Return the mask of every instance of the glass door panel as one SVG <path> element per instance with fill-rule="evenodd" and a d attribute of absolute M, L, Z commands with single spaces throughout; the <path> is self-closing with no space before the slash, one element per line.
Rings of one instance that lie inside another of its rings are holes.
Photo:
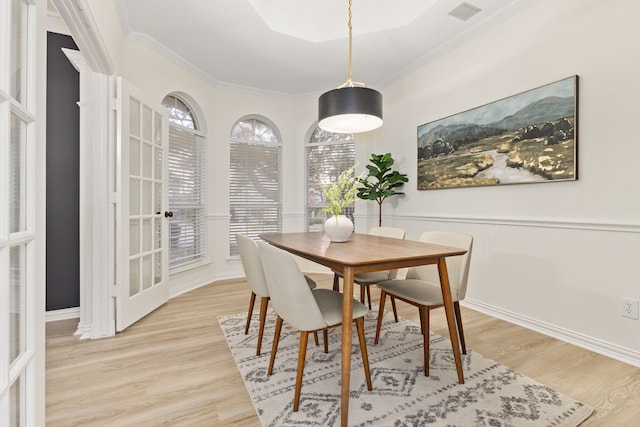
<path fill-rule="evenodd" d="M 20 103 L 24 103 L 26 96 L 26 77 L 27 69 L 26 65 L 27 21 L 27 6 L 24 0 L 11 0 L 11 44 L 10 53 L 11 57 L 10 64 L 10 96 Z"/>
<path fill-rule="evenodd" d="M 10 269 L 9 274 L 9 301 L 10 305 L 9 312 L 9 319 L 10 341 L 9 349 L 10 356 L 9 363 L 12 364 L 26 349 L 26 314 L 25 310 L 26 302 L 25 298 L 26 294 L 25 283 L 25 253 L 23 244 L 9 248 L 9 265 Z"/>
<path fill-rule="evenodd" d="M 25 204 L 26 189 L 25 182 L 26 166 L 25 168 L 26 128 L 26 123 L 14 114 L 11 114 L 10 123 L 10 146 L 9 157 L 10 161 L 9 170 L 10 170 L 9 177 L 9 212 L 10 222 L 9 233 L 24 231 L 26 227 Z"/>
<path fill-rule="evenodd" d="M 10 418 L 8 426 L 22 426 L 26 425 L 25 418 L 26 420 L 26 410 L 25 406 L 26 402 L 25 395 L 26 394 L 24 377 L 27 375 L 23 373 L 12 385 L 9 395 L 10 395 Z"/>

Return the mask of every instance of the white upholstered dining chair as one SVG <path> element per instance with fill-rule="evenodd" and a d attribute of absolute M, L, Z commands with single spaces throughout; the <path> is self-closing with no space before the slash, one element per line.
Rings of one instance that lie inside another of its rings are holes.
<path fill-rule="evenodd" d="M 248 284 L 251 290 L 248 313 L 245 328 L 245 335 L 248 334 L 251 319 L 257 295 L 261 297 L 259 320 L 259 328 L 256 355 L 260 356 L 266 316 L 269 300 L 269 293 L 262 267 L 257 245 L 253 239 L 241 234 L 236 234 L 236 239 L 243 267 Z M 304 276 L 310 289 L 316 288 L 316 283 L 311 279 L 306 276 Z M 315 336 L 316 344 L 318 344 L 317 333 Z"/>
<path fill-rule="evenodd" d="M 371 309 L 371 305 L 370 286 L 386 280 L 395 279 L 397 275 L 397 270 L 387 270 L 357 274 L 354 277 L 354 283 L 360 285 L 360 301 L 365 304 L 365 291 L 369 309 Z M 405 230 L 393 227 L 374 227 L 369 230 L 368 234 L 378 236 L 402 239 L 405 237 Z M 343 275 L 338 272 L 334 272 L 333 290 L 339 291 L 339 279 Z M 392 298 L 392 304 L 394 316 L 397 323 L 397 312 L 395 306 L 395 300 Z"/>
<path fill-rule="evenodd" d="M 322 330 L 325 334 L 326 343 L 326 329 L 342 325 L 342 293 L 327 289 L 319 289 L 311 290 L 306 286 L 301 286 L 305 280 L 293 256 L 289 253 L 266 243 L 259 242 L 258 246 L 273 308 L 277 314 L 276 328 L 268 370 L 268 375 L 272 374 L 283 321 L 300 331 L 299 354 L 294 397 L 293 412 L 298 412 L 309 332 L 316 332 Z M 358 334 L 366 380 L 368 390 L 372 390 L 372 386 L 364 330 L 364 317 L 368 310 L 365 306 L 354 299 L 352 319 L 346 320 L 355 322 Z"/>
<path fill-rule="evenodd" d="M 443 306 L 443 301 L 437 264 L 409 268 L 405 279 L 384 281 L 377 284 L 381 291 L 379 310 L 375 340 L 375 344 L 379 341 L 386 296 L 401 300 L 417 307 L 419 310 L 424 343 L 424 375 L 429 376 L 429 318 L 431 309 Z M 459 302 L 465 298 L 466 294 L 473 240 L 472 236 L 460 233 L 439 231 L 429 231 L 422 234 L 419 240 L 424 242 L 465 249 L 468 251 L 463 255 L 446 258 L 446 262 L 458 333 L 463 354 L 466 354 L 466 350 Z"/>

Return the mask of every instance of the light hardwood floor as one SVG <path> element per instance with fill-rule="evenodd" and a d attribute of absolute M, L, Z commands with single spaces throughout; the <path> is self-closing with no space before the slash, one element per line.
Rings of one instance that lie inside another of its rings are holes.
<path fill-rule="evenodd" d="M 244 280 L 225 280 L 208 285 L 175 298 L 116 337 L 90 341 L 79 341 L 73 334 L 77 321 L 58 321 L 47 324 L 46 361 L 46 426 L 260 426 L 259 420 L 217 322 L 217 316 L 247 311 L 249 291 Z M 640 419 L 640 369 L 462 307 L 467 347 L 596 408 L 595 413 L 581 426 L 636 426 Z M 432 312 L 432 331 L 448 336 L 443 309 Z M 398 301 L 399 315 L 418 322 L 417 309 Z M 330 288 L 332 277 L 328 275 L 311 275 L 323 287 Z M 379 294 L 374 286 L 371 297 L 377 302 Z M 266 336 L 263 348 L 269 351 L 270 339 Z"/>

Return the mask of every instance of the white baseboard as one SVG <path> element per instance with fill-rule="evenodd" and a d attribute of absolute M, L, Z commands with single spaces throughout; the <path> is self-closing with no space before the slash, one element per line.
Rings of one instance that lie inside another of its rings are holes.
<path fill-rule="evenodd" d="M 45 315 L 45 322 L 49 322 L 63 320 L 79 318 L 80 316 L 80 307 L 73 307 L 71 308 L 63 309 L 47 311 Z"/>
<path fill-rule="evenodd" d="M 565 329 L 525 316 L 468 298 L 461 302 L 461 305 L 480 312 L 526 328 L 560 340 L 637 367 L 640 367 L 640 352 L 606 342 L 569 330 Z"/>
<path fill-rule="evenodd" d="M 183 283 L 179 286 L 171 287 L 169 294 L 169 299 L 176 297 L 185 293 L 196 289 L 203 286 L 217 281 L 229 279 L 233 279 L 237 278 L 244 277 L 241 273 L 232 272 L 224 274 L 218 274 L 214 276 L 210 276 L 205 279 L 200 279 L 189 282 Z"/>

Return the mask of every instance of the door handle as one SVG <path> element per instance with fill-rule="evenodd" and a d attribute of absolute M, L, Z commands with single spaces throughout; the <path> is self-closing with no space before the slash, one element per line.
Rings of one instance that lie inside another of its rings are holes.
<path fill-rule="evenodd" d="M 173 217 L 173 212 L 171 211 L 166 211 L 165 210 L 164 215 L 166 218 L 170 218 Z"/>

